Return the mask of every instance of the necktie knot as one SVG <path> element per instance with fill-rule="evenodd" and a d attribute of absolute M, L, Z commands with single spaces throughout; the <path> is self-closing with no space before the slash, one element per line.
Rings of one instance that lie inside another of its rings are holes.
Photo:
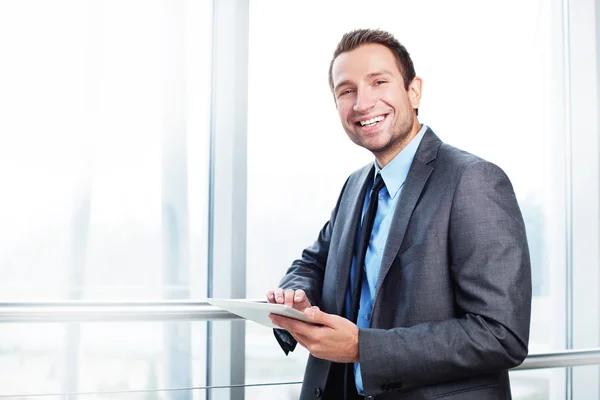
<path fill-rule="evenodd" d="M 379 192 L 385 185 L 385 183 L 380 173 L 377 173 L 376 176 L 372 189 L 372 193 L 375 194 Z"/>

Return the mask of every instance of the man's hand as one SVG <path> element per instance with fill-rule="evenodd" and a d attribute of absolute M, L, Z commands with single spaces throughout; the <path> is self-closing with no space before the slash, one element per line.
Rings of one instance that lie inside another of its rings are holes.
<path fill-rule="evenodd" d="M 348 320 L 340 316 L 324 313 L 317 307 L 310 307 L 304 310 L 305 315 L 315 323 L 320 325 L 314 325 L 297 320 L 273 314 L 269 315 L 274 324 L 286 330 L 304 347 L 315 357 L 340 363 L 359 362 L 358 341 L 358 327 Z"/>
<path fill-rule="evenodd" d="M 312 306 L 308 300 L 304 291 L 300 289 L 295 291 L 291 289 L 284 290 L 280 288 L 276 289 L 267 291 L 267 301 L 270 303 L 284 304 L 300 311 L 303 311 L 307 308 Z"/>

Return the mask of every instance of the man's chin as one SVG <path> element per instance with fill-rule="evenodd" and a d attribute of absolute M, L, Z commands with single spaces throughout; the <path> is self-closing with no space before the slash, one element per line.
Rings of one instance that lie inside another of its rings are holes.
<path fill-rule="evenodd" d="M 390 148 L 390 144 L 389 143 L 385 144 L 380 144 L 366 143 L 361 146 L 375 155 L 381 154 L 386 152 Z"/>
<path fill-rule="evenodd" d="M 376 157 L 380 157 L 385 155 L 388 153 L 397 153 L 401 151 L 407 144 L 407 140 L 409 135 L 403 135 L 403 137 L 396 140 L 388 140 L 383 143 L 379 141 L 364 142 L 361 146 L 372 153 Z"/>

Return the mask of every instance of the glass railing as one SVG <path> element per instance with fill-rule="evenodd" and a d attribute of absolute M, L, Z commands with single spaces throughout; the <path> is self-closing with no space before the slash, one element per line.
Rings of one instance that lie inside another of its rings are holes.
<path fill-rule="evenodd" d="M 113 398 L 117 394 L 128 394 L 136 398 L 178 398 L 177 393 L 194 393 L 193 398 L 204 398 L 210 391 L 239 390 L 246 394 L 238 398 L 256 398 L 252 393 L 261 393 L 260 398 L 274 393 L 276 398 L 297 398 L 301 382 L 301 374 L 280 375 L 260 374 L 261 382 L 251 379 L 225 382 L 217 378 L 212 381 L 206 380 L 206 321 L 216 321 L 220 324 L 241 320 L 238 316 L 213 306 L 204 301 L 184 301 L 171 300 L 143 302 L 94 302 L 76 301 L 54 302 L 0 302 L 0 326 L 3 338 L 0 344 L 0 398 L 20 398 L 24 397 L 61 398 L 68 386 L 67 371 L 77 371 L 76 385 L 69 395 L 94 395 L 103 398 Z M 548 370 L 547 374 L 557 374 L 566 367 L 600 365 L 600 348 L 565 350 L 529 355 L 523 363 L 511 371 L 515 381 L 513 387 L 526 393 L 537 381 L 541 382 L 535 393 L 543 393 L 555 379 L 540 375 L 540 370 Z M 186 333 L 186 365 L 182 366 L 177 356 L 181 349 L 165 349 L 165 338 L 174 331 Z M 189 377 L 185 380 L 170 377 L 169 370 L 183 368 Z M 77 356 L 69 355 L 69 348 L 77 342 L 78 350 Z M 26 381 L 19 385 L 19 380 L 35 381 L 37 386 L 33 389 Z M 65 360 L 75 356 L 73 365 L 65 366 Z M 304 362 L 301 355 L 295 355 L 297 363 Z"/>

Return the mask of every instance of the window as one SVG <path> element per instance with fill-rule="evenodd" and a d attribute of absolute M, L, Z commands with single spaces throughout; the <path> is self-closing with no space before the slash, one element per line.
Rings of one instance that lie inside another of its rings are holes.
<path fill-rule="evenodd" d="M 206 298 L 208 158 L 212 3 L 189 1 L 59 1 L 5 1 L 0 4 L 0 50 L 3 59 L 0 80 L 0 180 L 3 194 L 0 198 L 0 301 L 108 300 L 113 301 Z M 167 387 L 205 384 L 206 324 L 166 323 L 0 324 L 0 384 L 3 394 L 46 393 Z"/>

